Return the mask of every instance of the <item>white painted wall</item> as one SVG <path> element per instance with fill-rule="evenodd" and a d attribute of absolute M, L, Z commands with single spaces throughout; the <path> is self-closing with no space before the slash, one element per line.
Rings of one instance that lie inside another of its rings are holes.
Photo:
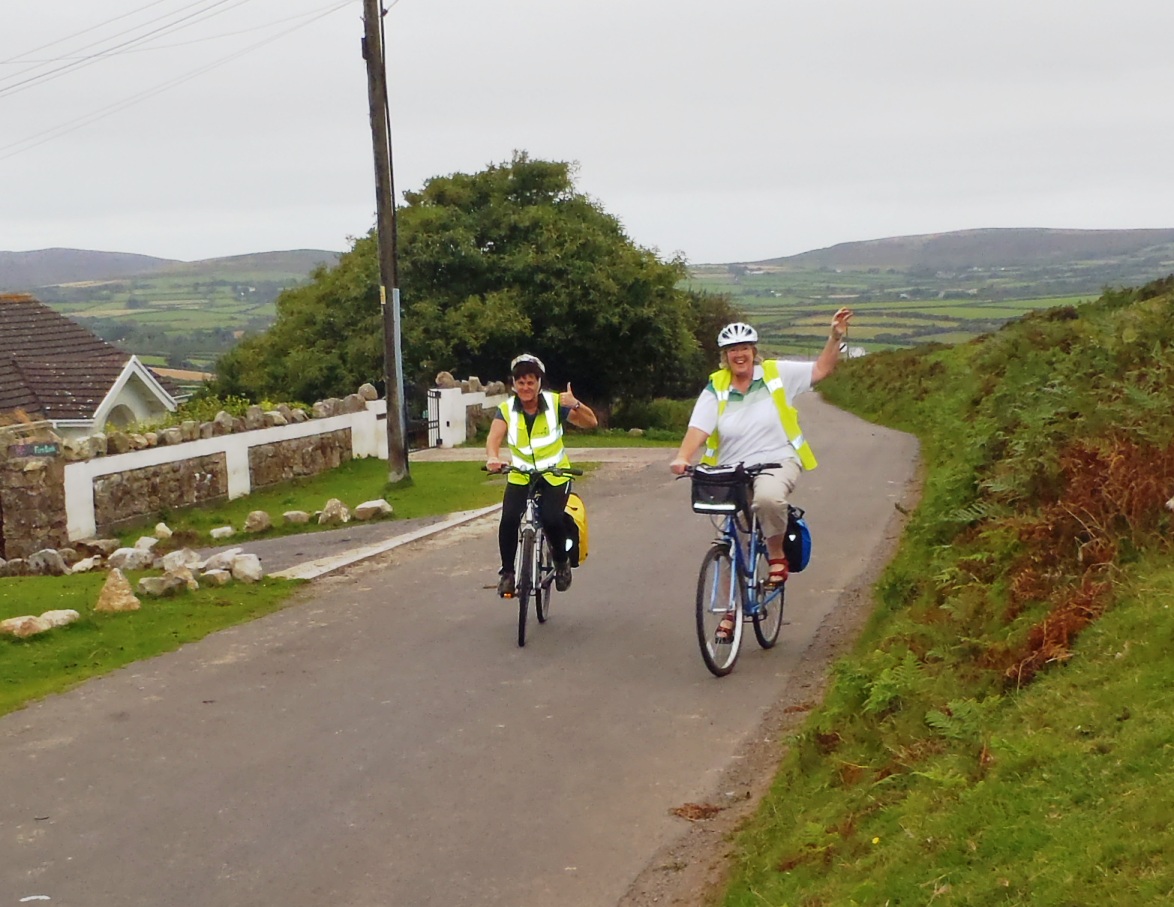
<path fill-rule="evenodd" d="M 269 428 L 238 433 L 65 464 L 64 474 L 68 537 L 71 541 L 92 537 L 97 530 L 92 484 L 101 476 L 222 453 L 226 458 L 229 499 L 234 499 L 251 493 L 248 448 L 350 428 L 352 441 L 352 455 L 357 458 L 376 457 L 387 460 L 388 450 L 385 400 L 368 401 L 365 411 Z M 481 392 L 462 394 L 459 388 L 440 390 L 439 423 L 439 446 L 450 447 L 466 442 L 466 408 L 473 406 L 492 409 L 508 397 L 504 394 L 491 396 Z"/>

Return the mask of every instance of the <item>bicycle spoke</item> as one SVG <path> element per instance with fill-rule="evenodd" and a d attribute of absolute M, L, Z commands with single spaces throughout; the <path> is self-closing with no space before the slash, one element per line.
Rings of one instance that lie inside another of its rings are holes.
<path fill-rule="evenodd" d="M 696 625 L 699 648 L 707 668 L 717 676 L 724 676 L 732 670 L 737 659 L 742 637 L 742 610 L 735 569 L 725 545 L 716 545 L 706 553 L 702 563 L 698 582 L 696 602 Z"/>

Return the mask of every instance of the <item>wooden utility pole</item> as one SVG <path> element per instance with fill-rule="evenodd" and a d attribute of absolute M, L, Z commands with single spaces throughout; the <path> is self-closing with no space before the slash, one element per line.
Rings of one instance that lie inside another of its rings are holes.
<path fill-rule="evenodd" d="M 373 143 L 376 195 L 377 230 L 381 283 L 380 290 L 384 343 L 389 481 L 394 483 L 409 477 L 409 472 L 401 349 L 400 306 L 398 279 L 396 219 L 385 59 L 382 0 L 364 0 L 364 35 L 362 46 L 367 69 L 369 106 Z"/>

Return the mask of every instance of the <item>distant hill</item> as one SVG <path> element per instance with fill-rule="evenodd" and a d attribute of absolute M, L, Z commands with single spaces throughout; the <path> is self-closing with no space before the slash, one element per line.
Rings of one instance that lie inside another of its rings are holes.
<path fill-rule="evenodd" d="M 265 252 L 187 262 L 129 253 L 66 249 L 46 249 L 26 252 L 0 252 L 0 292 L 33 292 L 46 287 L 172 274 L 194 278 L 276 272 L 307 275 L 319 264 L 334 265 L 341 253 L 324 250 L 300 250 Z"/>
<path fill-rule="evenodd" d="M 913 269 L 954 270 L 970 268 L 1031 267 L 1147 257 L 1168 261 L 1174 269 L 1174 229 L 1085 230 L 1012 228 L 993 228 L 897 237 L 844 243 L 791 256 L 761 261 L 754 264 L 810 269 L 823 267 L 848 269 L 889 268 L 904 271 Z"/>
<path fill-rule="evenodd" d="M 33 251 L 17 252 L 0 251 L 0 292 L 27 292 L 43 286 L 84 281 L 119 278 L 154 273 L 175 261 L 140 254 L 53 248 Z"/>

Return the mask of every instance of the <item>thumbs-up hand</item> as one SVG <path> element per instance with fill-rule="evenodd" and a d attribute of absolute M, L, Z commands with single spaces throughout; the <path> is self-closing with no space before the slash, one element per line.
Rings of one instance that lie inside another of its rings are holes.
<path fill-rule="evenodd" d="M 579 403 L 573 392 L 570 381 L 567 385 L 567 390 L 561 393 L 559 401 L 561 407 L 568 409 L 574 409 Z"/>

